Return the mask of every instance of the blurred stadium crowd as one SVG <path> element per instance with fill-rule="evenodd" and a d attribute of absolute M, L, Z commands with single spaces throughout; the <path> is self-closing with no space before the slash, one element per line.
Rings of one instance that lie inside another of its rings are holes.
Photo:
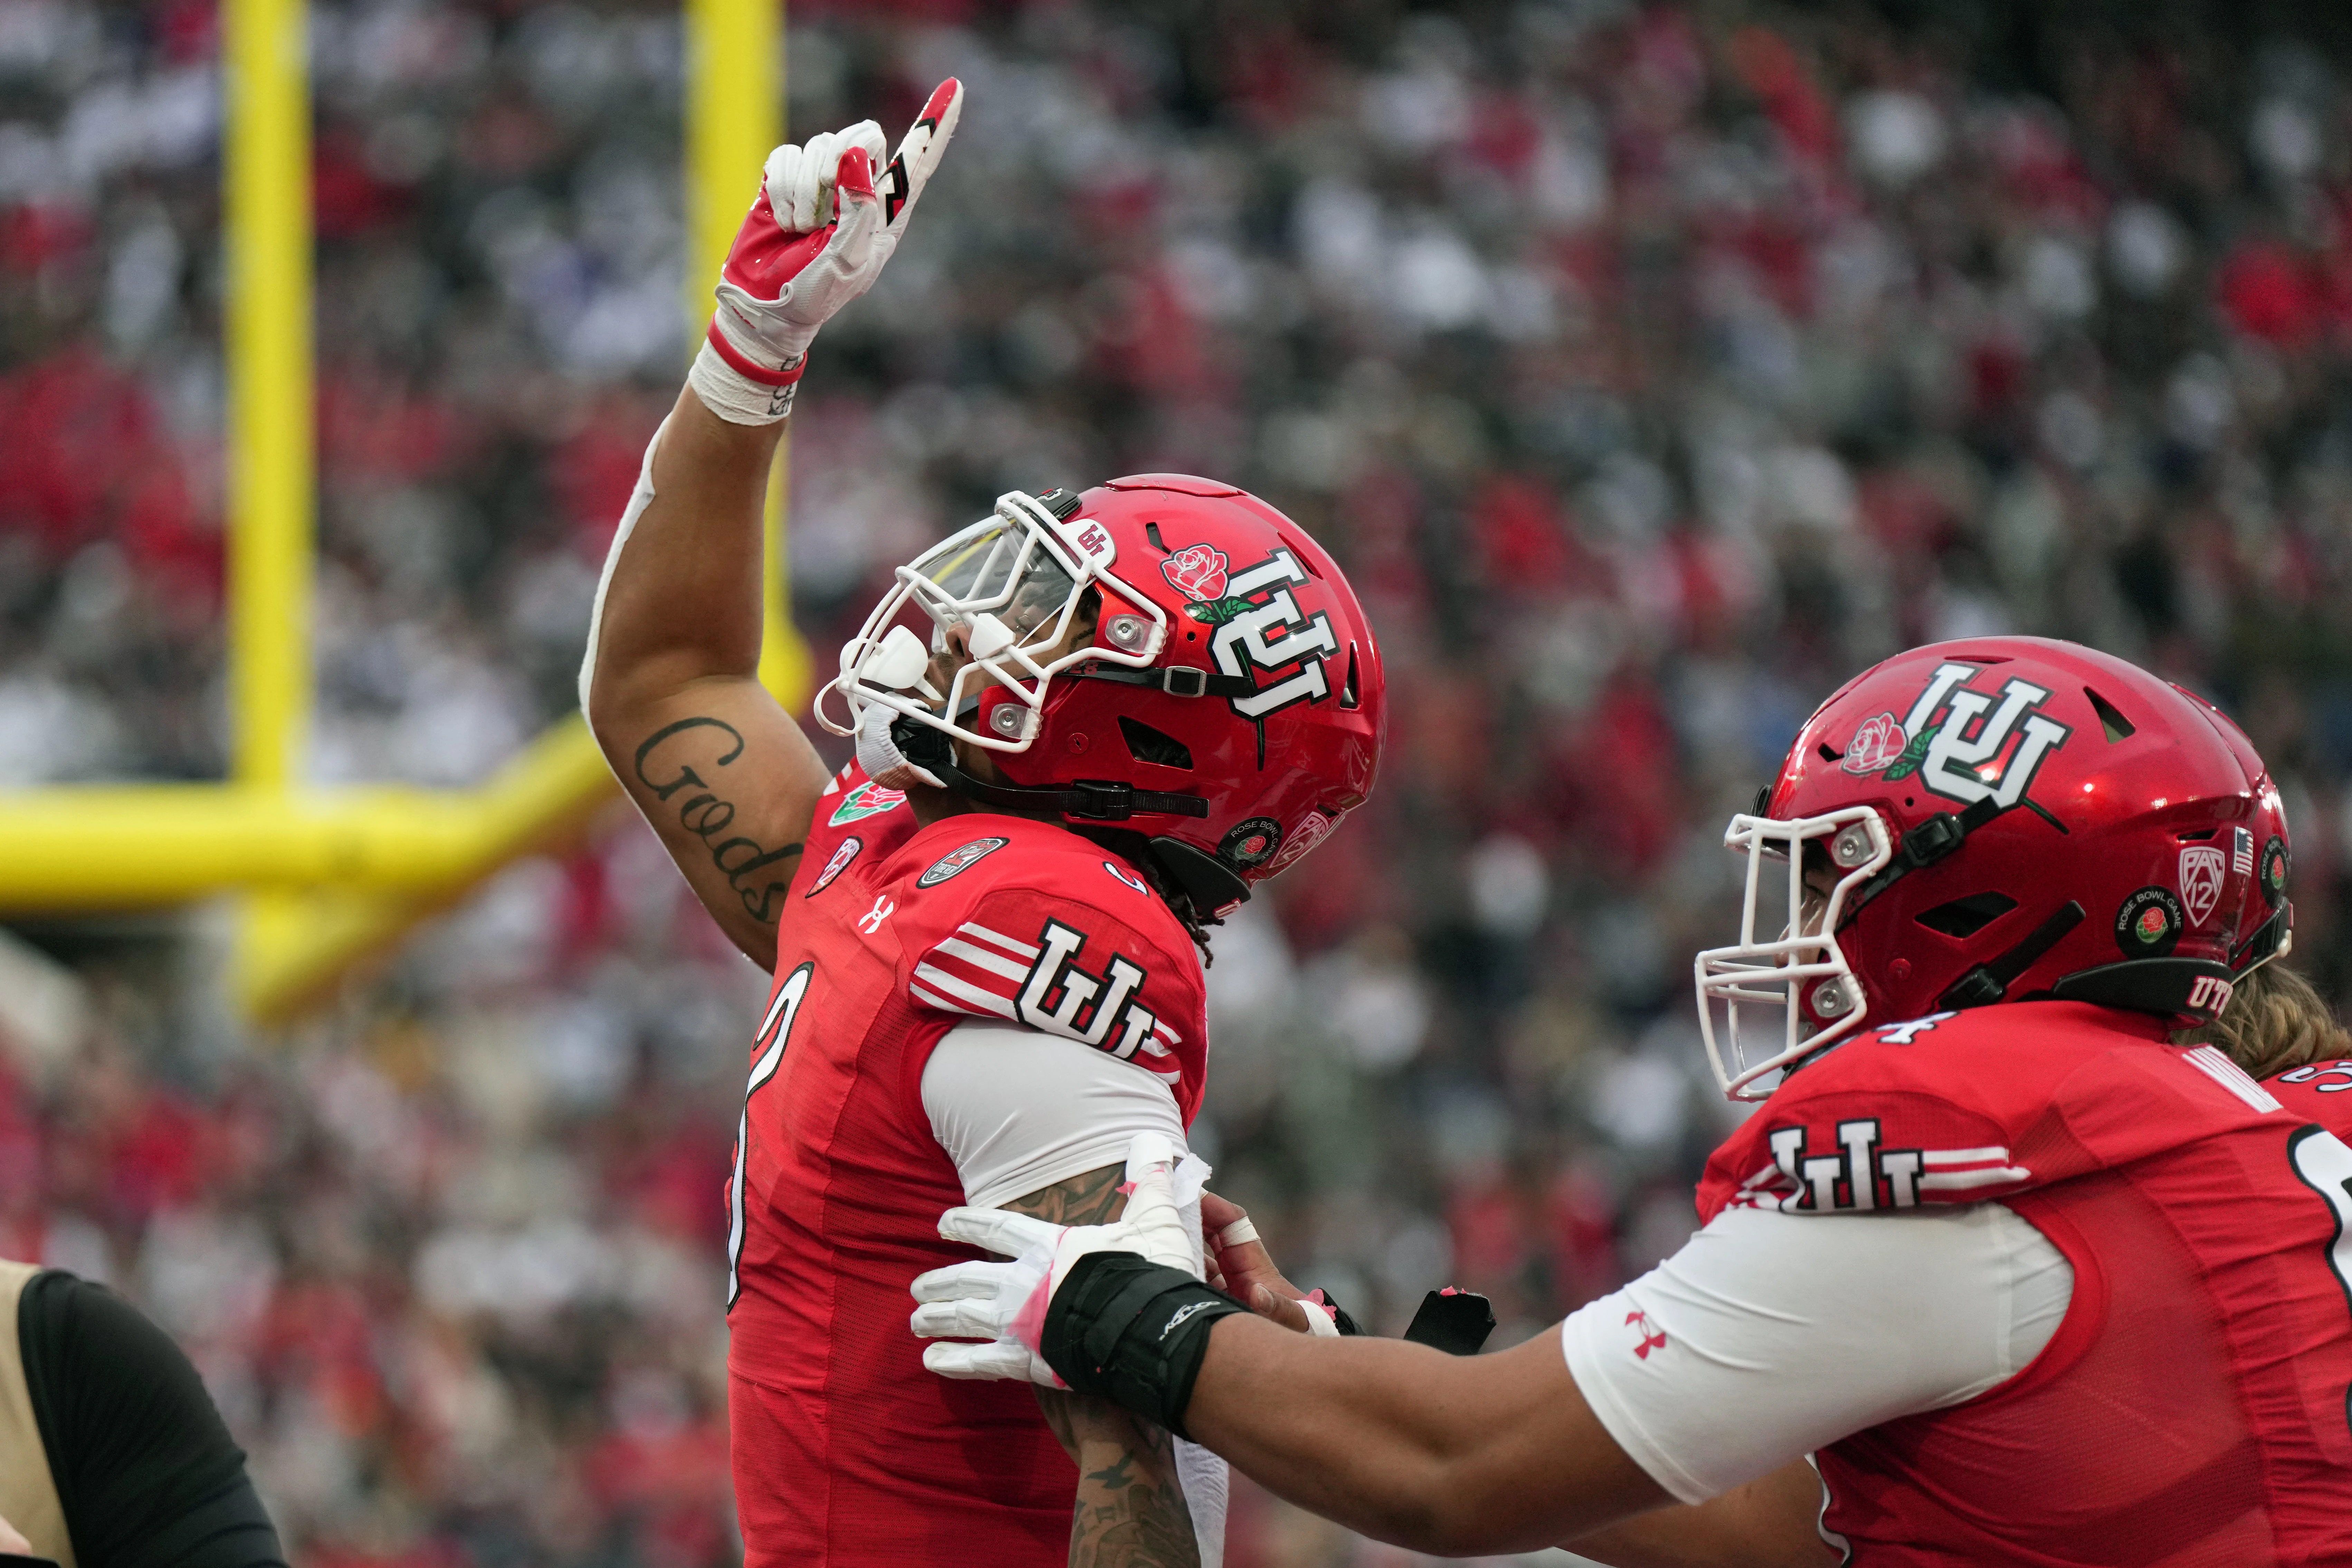
<path fill-rule="evenodd" d="M 2232 707 L 2283 778 L 2297 844 L 2298 962 L 2342 995 L 2341 847 L 2352 825 L 2352 101 L 2327 56 L 2291 41 L 2031 22 L 2032 7 L 1949 8 L 1923 28 L 1873 13 L 1540 0 L 1441 11 L 1199 1 L 936 4 L 795 8 L 788 58 L 796 132 L 873 115 L 894 137 L 942 74 L 971 88 L 961 134 L 883 284 L 824 336 L 794 422 L 791 508 L 796 610 L 823 663 L 893 564 L 1013 489 L 1170 468 L 1231 477 L 1286 508 L 1341 557 L 1381 632 L 1396 708 L 1382 788 L 1357 821 L 1217 936 L 1208 1152 L 1298 1277 L 1396 1331 L 1424 1289 L 1451 1279 L 1495 1296 L 1507 1343 L 1680 1244 L 1696 1167 L 1722 1129 L 1686 999 L 1687 954 L 1729 933 L 1722 827 L 1837 679 L 1906 644 L 1990 630 L 2064 635 L 2134 658 Z M 299 1562 L 332 1565 L 727 1562 L 719 1192 L 760 977 L 723 945 L 639 825 L 618 819 L 577 855 L 518 866 L 278 1051 L 226 1026 L 194 959 L 130 961 L 80 927 L 26 928 L 79 965 L 84 1020 L 0 1071 L 0 1247 L 117 1282 L 184 1339 L 237 1430 Z M 684 363 L 677 13 L 667 5 L 499 0 L 322 0 L 311 7 L 320 252 L 320 779 L 473 783 L 567 708 L 598 560 Z M 208 0 L 0 0 L 0 785 L 222 773 L 217 36 Z M 1244 1495 L 1229 1563 L 1401 1563 Z"/>

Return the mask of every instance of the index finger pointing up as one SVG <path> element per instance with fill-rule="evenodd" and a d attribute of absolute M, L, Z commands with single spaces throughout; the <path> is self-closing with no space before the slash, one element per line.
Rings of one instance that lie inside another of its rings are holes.
<path fill-rule="evenodd" d="M 939 85 L 902 142 L 889 167 L 889 178 L 884 195 L 886 224 L 894 231 L 898 229 L 916 203 L 952 135 L 961 113 L 964 91 L 960 80 L 951 77 Z"/>

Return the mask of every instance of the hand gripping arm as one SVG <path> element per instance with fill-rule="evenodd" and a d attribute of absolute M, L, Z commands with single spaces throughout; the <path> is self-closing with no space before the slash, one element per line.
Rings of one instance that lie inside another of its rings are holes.
<path fill-rule="evenodd" d="M 939 1223 L 941 1236 L 1010 1258 L 1008 1262 L 967 1262 L 924 1273 L 914 1281 L 911 1292 L 919 1304 L 909 1321 L 918 1337 L 945 1341 L 984 1340 L 982 1344 L 940 1342 L 925 1347 L 924 1364 L 943 1376 L 971 1379 L 1024 1378 L 1051 1389 L 1071 1387 L 1044 1359 L 1039 1349 L 1048 1304 L 1078 1260 L 1093 1253 L 1126 1253 L 1199 1279 L 1199 1265 L 1177 1201 L 1174 1151 L 1164 1135 L 1140 1132 L 1129 1146 L 1126 1168 L 1128 1203 L 1121 1219 L 1101 1226 L 1060 1226 L 1006 1210 L 961 1207 L 948 1211 Z"/>

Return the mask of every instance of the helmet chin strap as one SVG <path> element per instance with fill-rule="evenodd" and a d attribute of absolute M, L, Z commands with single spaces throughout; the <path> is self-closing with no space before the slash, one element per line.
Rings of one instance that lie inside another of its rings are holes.
<path fill-rule="evenodd" d="M 1209 802 L 1194 795 L 1138 789 L 1122 781 L 1075 781 L 1064 785 L 1024 786 L 981 780 L 955 762 L 950 737 L 935 728 L 901 715 L 889 725 L 889 737 L 907 763 L 938 779 L 944 786 L 977 803 L 1022 815 L 1065 815 L 1099 822 L 1123 822 L 1138 812 L 1198 817 L 1209 816 Z"/>

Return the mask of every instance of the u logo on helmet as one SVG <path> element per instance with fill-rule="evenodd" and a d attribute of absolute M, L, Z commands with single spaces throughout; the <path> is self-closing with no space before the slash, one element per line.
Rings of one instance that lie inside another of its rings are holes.
<path fill-rule="evenodd" d="M 1290 588 L 1310 581 L 1310 575 L 1287 549 L 1276 547 L 1265 560 L 1240 571 L 1227 572 L 1224 555 L 1206 545 L 1194 545 L 1173 552 L 1162 569 L 1169 581 L 1193 601 L 1184 607 L 1192 618 L 1215 628 L 1210 652 L 1223 675 L 1255 679 L 1257 671 L 1282 675 L 1248 696 L 1230 699 L 1234 712 L 1256 721 L 1297 703 L 1321 700 L 1331 691 L 1324 663 L 1339 647 L 1325 613 L 1303 614 Z"/>
<path fill-rule="evenodd" d="M 2004 809 L 2020 803 L 2042 763 L 2070 737 L 2073 729 L 2041 711 L 2052 692 L 2022 679 L 2009 679 L 1997 692 L 1978 691 L 1968 684 L 1982 668 L 1975 664 L 1948 662 L 1938 665 L 1927 687 L 1899 722 L 1891 711 L 1870 718 L 1858 728 L 1842 763 L 1844 771 L 1895 782 L 1916 774 L 1925 789 L 1969 805 L 1990 798 Z"/>

